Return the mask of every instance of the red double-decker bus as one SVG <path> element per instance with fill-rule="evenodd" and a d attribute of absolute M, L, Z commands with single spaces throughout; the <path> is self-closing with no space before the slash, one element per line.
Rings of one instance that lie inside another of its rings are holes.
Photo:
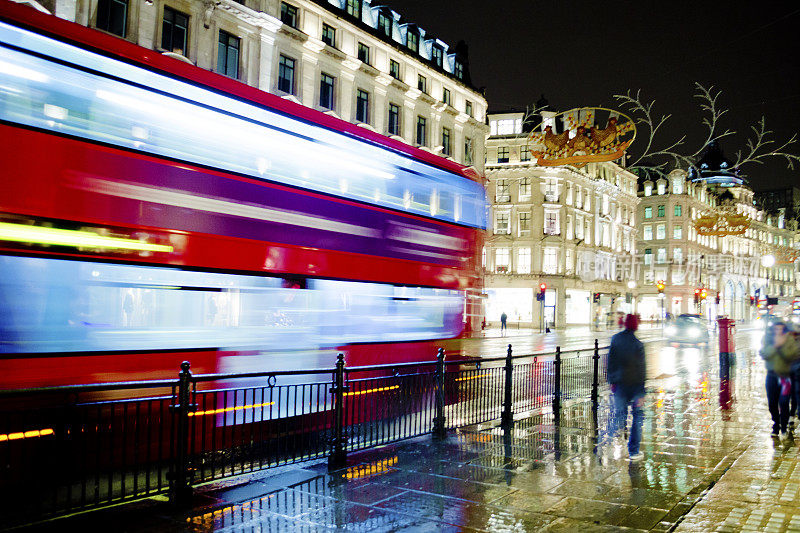
<path fill-rule="evenodd" d="M 174 376 L 181 360 L 190 360 L 196 373 L 331 367 L 337 351 L 345 350 L 349 366 L 432 359 L 437 346 L 470 330 L 469 301 L 481 290 L 477 260 L 488 215 L 482 178 L 471 169 L 222 76 L 88 28 L 5 1 L 0 2 L 0 144 L 3 150 L 0 184 L 0 389 Z"/>

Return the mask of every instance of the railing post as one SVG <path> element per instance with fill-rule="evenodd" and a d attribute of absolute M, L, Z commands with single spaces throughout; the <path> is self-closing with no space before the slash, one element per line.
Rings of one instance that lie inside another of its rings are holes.
<path fill-rule="evenodd" d="M 503 405 L 504 407 L 501 418 L 501 424 L 504 430 L 508 430 L 512 428 L 514 423 L 513 416 L 513 395 L 512 397 L 513 375 L 512 345 L 508 344 L 507 354 L 505 364 L 504 404 Z"/>
<path fill-rule="evenodd" d="M 561 399 L 561 349 L 558 345 L 556 348 L 554 366 L 554 387 L 552 407 L 553 413 L 556 417 L 560 417 Z"/>
<path fill-rule="evenodd" d="M 594 341 L 593 366 L 593 377 L 591 393 L 592 408 L 595 410 L 598 408 L 599 398 L 599 342 L 597 338 Z"/>
<path fill-rule="evenodd" d="M 444 389 L 445 371 L 445 353 L 443 348 L 438 348 L 435 372 L 435 407 L 436 413 L 433 422 L 433 434 L 435 438 L 442 439 L 446 438 L 446 425 L 444 409 L 445 407 L 445 393 Z"/>
<path fill-rule="evenodd" d="M 177 401 L 179 405 L 173 406 L 173 412 L 177 415 L 175 461 L 172 479 L 172 501 L 179 505 L 184 505 L 190 502 L 192 497 L 192 478 L 189 468 L 189 416 L 194 407 L 190 403 L 192 376 L 190 369 L 190 362 L 185 361 L 180 364 L 181 370 L 179 375 Z"/>
<path fill-rule="evenodd" d="M 345 365 L 343 353 L 338 353 L 334 376 L 334 386 L 329 390 L 334 396 L 334 434 L 332 440 L 332 449 L 329 459 L 329 467 L 334 468 L 340 468 L 344 466 L 346 462 L 346 453 L 345 449 L 346 441 L 344 435 L 344 394 L 346 390 L 344 383 L 344 373 Z"/>

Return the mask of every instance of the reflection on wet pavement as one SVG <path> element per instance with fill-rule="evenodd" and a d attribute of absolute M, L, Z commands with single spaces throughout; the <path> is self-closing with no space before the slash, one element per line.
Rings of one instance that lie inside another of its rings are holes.
<path fill-rule="evenodd" d="M 248 484 L 206 490 L 202 496 L 203 508 L 187 515 L 164 515 L 156 528 L 152 518 L 139 531 L 316 531 L 334 529 L 358 531 L 681 531 L 800 530 L 800 509 L 794 504 L 800 492 L 800 467 L 796 442 L 772 440 L 764 390 L 764 372 L 760 359 L 743 349 L 721 375 L 719 357 L 715 350 L 650 346 L 650 374 L 661 377 L 649 380 L 641 462 L 629 462 L 625 443 L 608 437 L 608 397 L 595 414 L 587 401 L 566 403 L 558 423 L 548 411 L 517 422 L 507 434 L 498 427 L 464 428 L 439 441 L 426 437 L 351 455 L 347 468 L 329 472 L 325 463 L 298 465 L 253 476 Z"/>

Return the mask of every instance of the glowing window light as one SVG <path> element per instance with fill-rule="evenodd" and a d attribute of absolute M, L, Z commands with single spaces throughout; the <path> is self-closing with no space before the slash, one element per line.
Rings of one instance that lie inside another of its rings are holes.
<path fill-rule="evenodd" d="M 392 386 L 382 387 L 360 391 L 349 392 L 345 393 L 345 396 L 354 396 L 363 395 L 392 390 L 399 389 L 399 385 Z"/>
<path fill-rule="evenodd" d="M 104 236 L 88 231 L 69 230 L 8 223 L 0 223 L 0 240 L 36 244 L 40 244 L 89 248 L 103 248 L 161 252 L 173 252 L 173 247 L 169 245 L 163 245 L 145 242 L 134 239 Z"/>
<path fill-rule="evenodd" d="M 54 430 L 51 428 L 44 428 L 46 429 L 32 430 L 21 432 L 17 432 L 5 434 L 0 434 L 0 442 L 5 442 L 14 440 L 27 439 L 39 437 L 43 437 L 47 436 L 54 435 Z"/>
<path fill-rule="evenodd" d="M 459 378 L 458 377 L 455 381 L 457 382 L 483 378 L 488 377 L 492 374 L 488 373 L 476 374 L 476 375 Z"/>
<path fill-rule="evenodd" d="M 217 414 L 221 413 L 238 411 L 248 409 L 254 409 L 274 405 L 275 402 L 269 402 L 265 403 L 231 407 L 214 409 L 203 411 L 199 411 L 187 414 L 189 416 L 200 416 Z"/>

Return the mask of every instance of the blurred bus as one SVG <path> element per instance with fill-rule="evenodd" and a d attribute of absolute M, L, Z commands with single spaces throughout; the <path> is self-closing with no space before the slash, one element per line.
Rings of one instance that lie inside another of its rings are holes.
<path fill-rule="evenodd" d="M 487 221 L 487 202 L 482 178 L 472 169 L 122 39 L 8 2 L 0 2 L 0 139 L 5 153 L 0 191 L 0 388 L 9 388 L 174 377 L 182 360 L 190 360 L 194 372 L 208 373 L 333 367 L 337 351 L 345 351 L 348 366 L 434 359 L 437 348 L 479 326 L 481 317 L 471 309 L 482 289 L 478 263 Z"/>

